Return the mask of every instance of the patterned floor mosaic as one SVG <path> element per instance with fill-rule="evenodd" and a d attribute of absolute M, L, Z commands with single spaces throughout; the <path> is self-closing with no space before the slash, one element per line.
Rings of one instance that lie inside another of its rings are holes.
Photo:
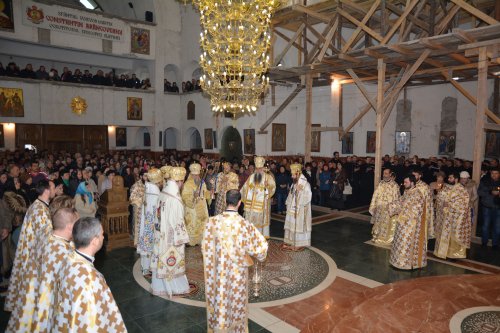
<path fill-rule="evenodd" d="M 461 329 L 462 333 L 471 333 L 500 332 L 500 311 L 486 311 L 482 312 L 478 312 L 468 316 L 462 321 L 461 325 Z"/>
<path fill-rule="evenodd" d="M 283 242 L 280 240 L 271 238 L 269 241 L 269 246 L 268 257 L 262 266 L 261 277 L 261 282 L 259 285 L 259 296 L 255 298 L 254 293 L 255 284 L 251 281 L 254 274 L 254 267 L 249 268 L 249 303 L 259 303 L 283 300 L 303 294 L 316 288 L 329 277 L 331 279 L 336 266 L 332 259 L 316 249 L 306 248 L 302 251 L 298 252 L 283 251 L 279 248 Z M 201 251 L 200 246 L 186 247 L 186 272 L 190 283 L 196 286 L 197 291 L 183 299 L 201 303 L 205 303 L 204 276 Z M 146 279 L 148 287 L 150 283 L 150 279 Z M 144 281 L 138 281 L 142 286 Z M 136 268 L 140 267 L 136 264 Z"/>

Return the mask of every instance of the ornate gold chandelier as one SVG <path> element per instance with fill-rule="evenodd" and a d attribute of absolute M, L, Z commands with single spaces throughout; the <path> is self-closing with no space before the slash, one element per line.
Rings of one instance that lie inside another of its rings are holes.
<path fill-rule="evenodd" d="M 271 16 L 279 5 L 279 0 L 200 0 L 194 1 L 199 7 L 202 30 L 200 40 L 202 51 L 200 58 L 200 64 L 203 69 L 204 73 L 200 79 L 203 91 L 209 94 L 211 98 L 211 104 L 213 112 L 230 112 L 235 116 L 239 113 L 256 111 L 261 96 L 268 84 L 269 79 L 266 75 L 270 61 L 268 53 L 271 40 L 270 26 Z"/>

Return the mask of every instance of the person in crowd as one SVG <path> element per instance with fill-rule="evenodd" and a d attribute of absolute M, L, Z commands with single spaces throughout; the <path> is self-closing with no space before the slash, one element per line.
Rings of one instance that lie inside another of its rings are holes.
<path fill-rule="evenodd" d="M 190 292 L 190 287 L 185 272 L 185 244 L 189 242 L 189 236 L 185 226 L 184 216 L 185 216 L 183 201 L 180 195 L 184 182 L 186 171 L 183 167 L 173 167 L 170 173 L 170 177 L 159 196 L 159 220 L 155 226 L 155 231 L 153 253 L 151 263 L 152 279 L 151 286 L 153 295 L 167 296 L 170 298 L 174 295 L 182 295 Z"/>
<path fill-rule="evenodd" d="M 492 229 L 491 237 L 493 249 L 498 250 L 500 238 L 500 168 L 497 166 L 490 170 L 490 175 L 483 177 L 479 185 L 478 194 L 481 199 L 481 203 L 483 215 L 482 234 L 482 246 L 486 247 L 490 238 L 490 229 Z"/>
<path fill-rule="evenodd" d="M 242 202 L 244 206 L 244 218 L 255 226 L 266 238 L 270 237 L 271 203 L 271 199 L 274 195 L 276 188 L 275 180 L 272 174 L 265 170 L 265 161 L 264 157 L 258 156 L 255 159 L 255 172 L 249 176 L 240 191 L 242 195 Z"/>
<path fill-rule="evenodd" d="M 331 189 L 331 172 L 327 164 L 325 164 L 322 162 L 320 163 L 321 169 L 318 175 L 318 180 L 320 192 L 320 205 L 323 206 L 327 206 L 328 204 L 330 191 Z"/>
<path fill-rule="evenodd" d="M 201 165 L 197 163 L 192 163 L 189 167 L 190 172 L 188 178 L 182 188 L 181 196 L 184 204 L 185 216 L 184 215 L 186 229 L 190 238 L 189 245 L 191 246 L 200 245 L 202 238 L 205 225 L 209 218 L 208 207 L 211 195 L 210 194 L 206 187 L 205 180 L 201 178 Z"/>
<path fill-rule="evenodd" d="M 396 226 L 396 220 L 391 217 L 389 213 L 389 205 L 394 202 L 399 202 L 400 196 L 399 186 L 393 179 L 391 170 L 387 168 L 383 172 L 383 179 L 379 184 L 373 195 L 371 203 L 369 208 L 369 212 L 372 216 L 371 220 L 371 224 L 373 224 L 372 233 L 372 242 L 382 245 L 390 246 L 392 243 Z"/>
<path fill-rule="evenodd" d="M 95 217 L 97 210 L 97 206 L 91 186 L 88 182 L 82 181 L 77 188 L 74 198 L 75 200 L 75 207 L 81 217 Z"/>
<path fill-rule="evenodd" d="M 332 210 L 336 209 L 337 210 L 342 210 L 346 207 L 344 206 L 345 200 L 343 192 L 344 192 L 345 184 L 347 177 L 340 162 L 336 164 L 336 168 L 332 171 L 331 178 L 330 206 Z"/>
<path fill-rule="evenodd" d="M 470 175 L 468 171 L 463 171 L 461 172 L 460 173 L 460 183 L 464 186 L 467 191 L 469 195 L 469 204 L 470 210 L 471 220 L 474 218 L 475 214 L 475 207 L 477 203 L 478 200 L 477 185 L 474 181 L 470 179 Z"/>
<path fill-rule="evenodd" d="M 36 250 L 39 248 L 41 243 L 49 236 L 52 231 L 52 225 L 49 207 L 50 200 L 55 196 L 55 187 L 53 181 L 42 180 L 37 183 L 38 198 L 28 209 L 22 225 L 11 276 L 9 283 L 8 294 L 4 306 L 5 311 L 12 312 L 10 317 L 17 318 L 24 318 L 25 315 L 33 313 L 35 304 L 26 300 L 32 299 L 33 294 L 38 288 L 38 284 L 40 280 L 37 276 L 36 265 L 40 260 L 39 254 Z M 9 326 L 12 332 L 18 331 L 13 326 Z M 31 319 L 25 324 L 30 325 Z M 27 331 L 32 331 L 28 326 Z"/>
<path fill-rule="evenodd" d="M 392 216 L 397 216 L 396 228 L 392 245 L 389 262 L 393 267 L 404 270 L 409 270 L 422 268 L 427 265 L 427 240 L 425 236 L 428 220 L 424 219 L 425 209 L 425 199 L 424 195 L 416 186 L 417 181 L 415 175 L 411 174 L 404 178 L 405 191 L 402 197 L 398 201 L 394 202 L 389 205 L 389 214 Z"/>
<path fill-rule="evenodd" d="M 292 180 L 290 174 L 286 170 L 284 166 L 280 166 L 279 171 L 276 175 L 276 194 L 277 208 L 276 206 L 277 213 L 284 215 L 286 214 L 286 202 L 288 194 L 289 188 L 292 184 Z"/>
<path fill-rule="evenodd" d="M 216 196 L 216 201 L 214 215 L 217 215 L 221 213 L 225 210 L 225 194 L 228 190 L 233 189 L 239 189 L 239 177 L 232 171 L 231 167 L 231 163 L 227 162 L 223 162 L 223 171 L 218 174 L 214 181 L 214 184 Z"/>
<path fill-rule="evenodd" d="M 47 73 L 45 66 L 41 65 L 43 66 L 38 67 L 40 68 L 36 71 L 36 79 L 43 80 L 49 80 L 49 73 Z"/>
<path fill-rule="evenodd" d="M 121 313 L 103 276 L 94 266 L 95 255 L 102 247 L 104 240 L 104 233 L 99 219 L 86 217 L 78 220 L 74 225 L 72 235 L 76 250 L 70 254 L 59 270 L 58 280 L 60 282 L 56 298 L 61 301 L 56 303 L 52 331 L 57 332 L 127 332 Z"/>
<path fill-rule="evenodd" d="M 300 164 L 293 164 L 290 166 L 291 170 L 292 184 L 286 202 L 287 209 L 284 230 L 284 240 L 283 249 L 287 250 L 298 251 L 303 247 L 310 246 L 311 242 L 312 220 L 311 206 L 312 192 L 310 186 L 302 172 L 301 173 L 302 165 Z"/>
<path fill-rule="evenodd" d="M 145 183 L 147 180 L 147 175 L 144 171 L 140 171 L 140 179 L 135 182 L 132 186 L 130 190 L 130 194 L 129 201 L 132 208 L 132 221 L 131 221 L 133 233 L 134 241 L 134 245 L 136 248 L 138 243 L 139 237 L 139 230 L 141 222 L 142 211 L 144 207 L 145 193 Z"/>
<path fill-rule="evenodd" d="M 101 187 L 99 191 L 99 195 L 101 196 L 105 191 L 112 188 L 113 179 L 116 174 L 116 171 L 112 169 L 108 169 L 105 174 L 105 178 L 103 179 Z"/>
<path fill-rule="evenodd" d="M 154 246 L 154 233 L 155 227 L 159 225 L 159 216 L 158 211 L 159 207 L 159 197 L 164 181 L 163 172 L 159 169 L 153 168 L 148 171 L 145 186 L 144 206 L 142 212 L 138 239 L 137 252 L 141 257 L 141 266 L 143 275 L 148 276 L 151 270 L 151 263 Z"/>
<path fill-rule="evenodd" d="M 460 182 L 459 171 L 453 171 L 448 177 L 448 183 L 451 185 L 442 191 L 438 200 L 442 200 L 444 202 L 438 206 L 444 211 L 436 215 L 436 231 L 436 241 L 434 251 L 434 255 L 442 259 L 450 258 L 454 259 L 461 258 L 466 258 L 466 249 L 470 248 L 471 230 L 472 225 L 469 204 L 469 195 L 466 189 Z"/>
<path fill-rule="evenodd" d="M 226 209 L 223 213 L 210 218 L 205 228 L 203 237 L 202 250 L 205 275 L 205 292 L 207 303 L 207 323 L 209 331 L 220 332 L 248 332 L 248 268 L 252 263 L 250 257 L 251 256 L 262 262 L 266 258 L 268 247 L 266 240 L 252 223 L 246 220 L 237 213 L 241 202 L 241 193 L 233 188 L 225 193 Z"/>

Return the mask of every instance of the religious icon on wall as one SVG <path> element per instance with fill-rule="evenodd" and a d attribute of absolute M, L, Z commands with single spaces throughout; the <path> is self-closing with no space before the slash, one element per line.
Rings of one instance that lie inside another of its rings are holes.
<path fill-rule="evenodd" d="M 374 131 L 367 131 L 366 154 L 367 153 L 375 153 L 376 151 L 376 132 Z"/>
<path fill-rule="evenodd" d="M 321 144 L 321 132 L 319 131 L 312 131 L 311 134 L 311 152 L 320 152 Z M 312 124 L 312 127 L 321 127 L 321 124 Z"/>
<path fill-rule="evenodd" d="M 14 88 L 0 88 L 0 117 L 24 117 L 24 112 L 23 91 L 22 89 Z"/>
<path fill-rule="evenodd" d="M 7 30 L 13 32 L 14 30 L 14 24 L 13 9 L 12 0 L 0 0 L 0 30 Z"/>
<path fill-rule="evenodd" d="M 146 29 L 131 27 L 131 53 L 135 53 L 150 55 L 150 30 Z"/>
<path fill-rule="evenodd" d="M 195 118 L 195 106 L 194 102 L 190 101 L 189 101 L 187 105 L 187 119 L 190 120 L 194 120 Z"/>
<path fill-rule="evenodd" d="M 354 132 L 348 132 L 342 139 L 342 154 L 353 154 L 353 140 Z"/>
<path fill-rule="evenodd" d="M 149 132 L 145 132 L 143 138 L 143 142 L 145 147 L 150 147 L 151 145 L 151 139 L 150 134 Z"/>
<path fill-rule="evenodd" d="M 454 131 L 441 131 L 439 137 L 438 155 L 454 155 L 455 153 L 456 137 L 456 132 Z"/>
<path fill-rule="evenodd" d="M 3 124 L 0 124 L 0 148 L 4 148 L 5 146 L 4 132 L 4 128 Z"/>
<path fill-rule="evenodd" d="M 128 97 L 127 100 L 127 119 L 130 120 L 142 120 L 142 98 L 132 97 Z"/>
<path fill-rule="evenodd" d="M 213 142 L 214 148 L 217 148 L 217 132 L 215 131 L 213 131 Z"/>
<path fill-rule="evenodd" d="M 286 151 L 286 124 L 279 124 L 273 123 L 272 126 L 272 151 Z"/>
<path fill-rule="evenodd" d="M 488 158 L 500 158 L 500 132 L 496 131 L 488 131 L 487 133 L 486 131 L 485 152 L 485 157 Z"/>
<path fill-rule="evenodd" d="M 205 142 L 205 149 L 213 149 L 213 130 L 210 128 L 204 130 Z"/>
<path fill-rule="evenodd" d="M 408 131 L 404 132 L 402 131 L 397 131 L 395 135 L 395 154 L 409 154 L 410 152 L 411 134 L 412 133 Z"/>
<path fill-rule="evenodd" d="M 126 147 L 127 145 L 127 129 L 122 127 L 117 127 L 116 130 L 116 147 Z"/>
<path fill-rule="evenodd" d="M 244 154 L 254 155 L 255 153 L 255 129 L 245 129 L 243 130 L 244 134 Z"/>

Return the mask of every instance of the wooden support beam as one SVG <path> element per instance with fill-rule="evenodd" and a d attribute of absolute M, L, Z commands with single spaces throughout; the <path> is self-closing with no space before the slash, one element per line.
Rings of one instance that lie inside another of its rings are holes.
<path fill-rule="evenodd" d="M 475 121 L 474 141 L 473 164 L 472 178 L 478 185 L 481 177 L 481 166 L 484 159 L 485 136 L 484 132 L 485 122 L 485 110 L 487 109 L 488 93 L 487 79 L 488 75 L 488 71 L 487 50 L 485 46 L 479 49 L 478 69 L 477 107 Z M 474 223 L 473 228 L 473 233 L 474 235 L 478 223 Z"/>
<path fill-rule="evenodd" d="M 429 28 L 425 30 L 427 30 L 429 34 L 429 36 L 434 36 L 435 29 L 436 13 L 437 9 L 437 5 L 436 1 L 430 1 L 430 5 L 429 24 Z"/>
<path fill-rule="evenodd" d="M 453 80 L 451 76 L 448 72 L 444 71 L 443 70 L 442 74 L 458 91 L 472 103 L 477 106 L 478 104 L 478 100 L 457 82 Z M 500 118 L 490 110 L 489 109 L 486 103 L 486 109 L 482 111 L 484 113 L 490 118 L 497 124 L 500 124 Z M 487 63 L 486 67 L 489 64 Z"/>
<path fill-rule="evenodd" d="M 312 127 L 311 131 L 314 132 L 319 132 L 336 131 L 341 131 L 344 129 L 341 127 Z"/>
<path fill-rule="evenodd" d="M 400 41 L 406 41 L 409 35 L 413 28 L 414 23 L 412 21 L 408 24 L 408 28 L 404 31 L 403 36 L 401 36 Z M 422 0 L 419 4 L 413 16 L 416 17 L 418 17 L 423 9 L 424 9 L 426 2 L 425 0 Z M 424 37 L 423 35 L 419 37 Z"/>
<path fill-rule="evenodd" d="M 486 123 L 485 122 L 484 129 L 487 130 L 496 131 L 500 131 L 500 124 Z"/>
<path fill-rule="evenodd" d="M 275 29 L 274 28 L 274 33 L 283 39 L 288 42 L 290 41 L 290 38 L 282 33 Z M 303 52 L 303 49 L 301 45 L 294 41 L 293 46 L 296 48 L 300 51 Z"/>
<path fill-rule="evenodd" d="M 457 5 L 454 5 L 447 13 L 445 17 L 440 21 L 436 28 L 435 35 L 437 35 L 441 34 L 446 30 L 449 25 L 451 21 L 455 16 L 459 10 L 461 8 Z"/>
<path fill-rule="evenodd" d="M 365 24 L 362 23 L 343 9 L 338 9 L 337 12 L 344 17 L 356 25 L 362 28 L 365 32 L 369 34 L 374 38 L 378 40 L 379 42 L 383 40 L 383 37 L 376 32 L 370 28 Z"/>
<path fill-rule="evenodd" d="M 486 23 L 490 25 L 494 25 L 499 23 L 500 22 L 496 20 L 478 9 L 475 8 L 469 4 L 462 0 L 450 0 L 454 3 L 459 6 L 463 9 L 468 12 L 472 15 L 480 19 Z"/>
<path fill-rule="evenodd" d="M 381 40 L 381 44 L 387 44 L 387 42 L 389 42 L 393 35 L 399 27 L 402 22 L 403 22 L 413 9 L 415 7 L 419 0 L 412 0 L 412 2 L 407 6 L 406 6 L 404 11 L 402 15 L 398 18 L 382 41 Z"/>
<path fill-rule="evenodd" d="M 292 5 L 291 8 L 293 11 L 297 11 L 308 15 L 324 22 L 327 23 L 330 21 L 330 17 L 329 17 L 325 15 L 314 11 L 304 6 L 299 4 L 294 4 L 296 5 Z"/>
<path fill-rule="evenodd" d="M 313 102 L 312 91 L 313 80 L 312 76 L 309 72 L 305 77 L 306 85 L 306 104 L 305 127 L 305 141 L 304 158 L 306 162 L 311 162 L 311 151 L 312 131 L 311 133 L 312 125 L 312 111 L 313 105 L 312 107 Z"/>
<path fill-rule="evenodd" d="M 356 85 L 363 95 L 373 108 L 375 110 L 377 110 L 377 104 L 371 97 L 366 89 L 365 85 L 360 80 L 356 73 L 351 69 L 347 69 L 348 74 L 351 76 L 354 81 Z"/>
<path fill-rule="evenodd" d="M 376 115 L 376 136 L 375 159 L 374 184 L 374 189 L 378 186 L 380 179 L 382 163 L 382 142 L 383 132 L 384 98 L 384 93 L 385 73 L 386 65 L 382 59 L 378 59 L 378 63 L 377 67 L 378 71 L 377 96 Z"/>
<path fill-rule="evenodd" d="M 360 59 L 350 56 L 344 53 L 340 53 L 338 56 L 339 59 L 347 61 L 354 63 L 360 63 L 361 61 Z"/>
<path fill-rule="evenodd" d="M 381 53 L 371 49 L 367 48 L 364 50 L 364 54 L 365 54 L 373 58 L 379 59 L 380 58 L 385 59 L 387 56 Z"/>
<path fill-rule="evenodd" d="M 428 31 L 430 30 L 429 25 L 429 24 L 418 18 L 413 15 L 408 15 L 407 17 L 410 22 L 411 22 L 422 29 Z M 401 16 L 404 12 L 398 7 L 390 2 L 386 2 L 386 7 L 390 10 L 397 15 Z"/>
<path fill-rule="evenodd" d="M 273 67 L 277 66 L 278 65 L 289 50 L 295 43 L 297 39 L 305 27 L 305 23 L 302 23 L 291 39 L 289 39 L 287 44 L 285 47 L 276 58 L 273 63 Z"/>
<path fill-rule="evenodd" d="M 498 39 L 493 39 L 477 42 L 472 43 L 468 44 L 459 45 L 458 48 L 460 50 L 464 50 L 473 49 L 485 46 L 489 46 L 496 45 L 500 44 L 500 38 L 496 38 Z"/>
<path fill-rule="evenodd" d="M 383 122 L 382 125 L 384 126 L 388 119 L 392 110 L 392 106 L 390 109 L 389 106 L 390 104 L 394 105 L 398 97 L 401 90 L 411 77 L 417 70 L 423 62 L 428 57 L 432 50 L 426 49 L 407 71 L 405 73 L 398 84 L 397 84 L 395 88 L 391 93 L 386 99 L 386 101 L 384 101 L 385 111 L 383 118 Z"/>
<path fill-rule="evenodd" d="M 266 121 L 260 128 L 260 132 L 264 132 L 265 130 L 280 113 L 287 107 L 290 103 L 300 92 L 304 87 L 303 85 L 298 85 L 295 89 L 276 110 Z"/>
<path fill-rule="evenodd" d="M 341 52 L 343 53 L 347 52 L 354 42 L 358 35 L 361 31 L 362 30 L 361 26 L 357 26 L 356 30 L 353 33 L 349 39 L 343 47 L 342 46 Z M 363 24 L 367 24 L 368 21 L 372 16 L 377 9 L 379 5 L 381 0 L 375 0 L 369 11 L 366 14 L 361 22 Z"/>
<path fill-rule="evenodd" d="M 331 44 L 331 42 L 333 39 L 339 23 L 339 17 L 336 15 L 333 25 L 331 25 L 329 30 L 327 34 L 326 33 L 325 41 L 319 53 L 317 58 L 319 62 L 321 62 L 325 55 L 328 48 Z M 312 61 L 313 60 L 309 61 L 312 62 Z"/>
<path fill-rule="evenodd" d="M 452 34 L 453 36 L 467 44 L 474 43 L 476 40 L 463 30 L 458 28 L 456 28 L 452 30 Z"/>

